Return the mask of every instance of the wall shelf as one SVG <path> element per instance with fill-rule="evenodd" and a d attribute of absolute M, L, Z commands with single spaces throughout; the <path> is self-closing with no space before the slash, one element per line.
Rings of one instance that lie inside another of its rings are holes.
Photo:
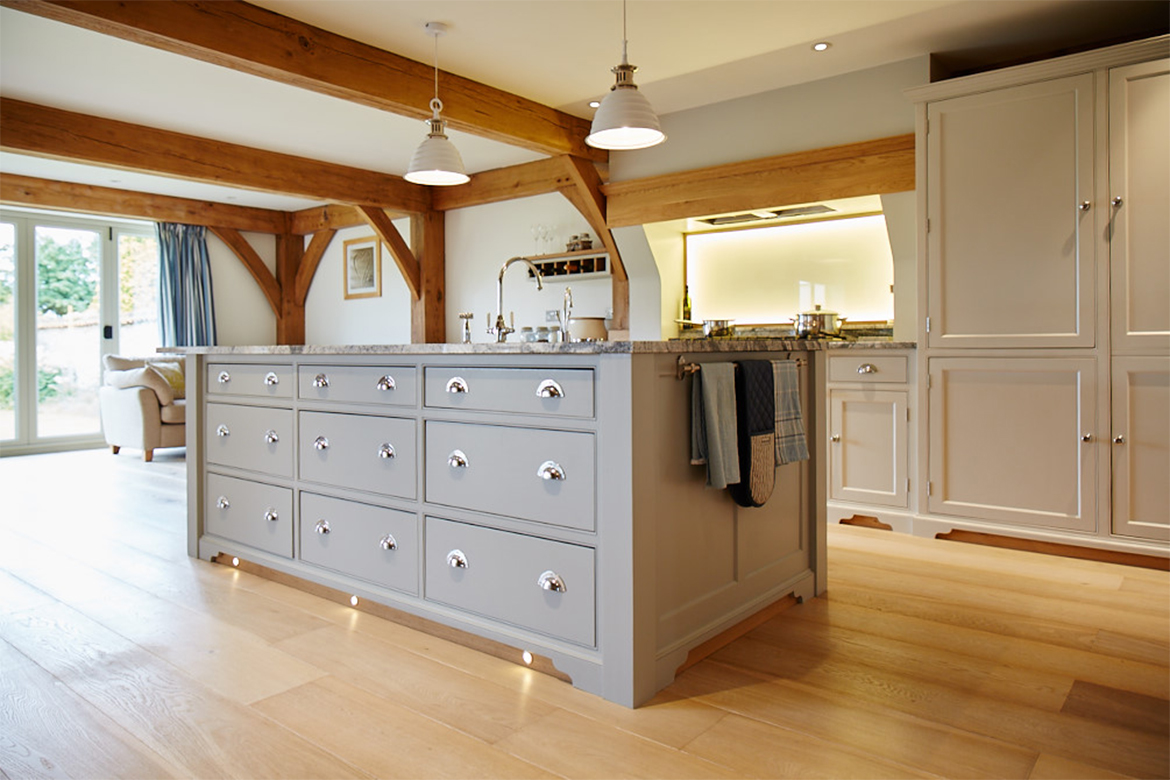
<path fill-rule="evenodd" d="M 526 258 L 539 268 L 545 279 L 569 278 L 580 279 L 602 278 L 610 275 L 609 253 L 604 250 L 589 249 L 562 253 L 530 256 Z M 530 269 L 528 275 L 530 279 L 536 278 Z"/>

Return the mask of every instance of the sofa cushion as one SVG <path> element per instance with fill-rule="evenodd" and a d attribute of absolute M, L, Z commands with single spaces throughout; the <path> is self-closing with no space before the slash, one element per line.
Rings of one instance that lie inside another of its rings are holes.
<path fill-rule="evenodd" d="M 154 391 L 159 401 L 160 405 L 164 407 L 173 403 L 175 399 L 174 391 L 160 372 L 151 366 L 143 366 L 126 370 L 107 370 L 104 383 L 115 388 L 146 387 Z"/>
<path fill-rule="evenodd" d="M 160 418 L 163 424 L 185 424 L 185 411 L 186 407 L 185 400 L 181 399 L 177 399 L 171 404 L 162 406 L 160 410 Z"/>
<path fill-rule="evenodd" d="M 185 377 L 181 363 L 170 361 L 159 361 L 149 360 L 148 365 L 156 370 L 171 387 L 175 399 L 185 399 Z"/>
<path fill-rule="evenodd" d="M 116 355 L 108 354 L 103 357 L 103 364 L 108 371 L 122 371 L 144 367 L 146 363 L 145 359 L 127 358 Z"/>

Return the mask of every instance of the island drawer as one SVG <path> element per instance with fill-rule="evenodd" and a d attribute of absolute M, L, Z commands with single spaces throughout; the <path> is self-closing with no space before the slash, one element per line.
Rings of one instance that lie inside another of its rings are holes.
<path fill-rule="evenodd" d="M 828 379 L 832 382 L 862 382 L 903 383 L 907 382 L 907 357 L 903 355 L 886 356 L 864 355 L 835 355 L 828 358 Z"/>
<path fill-rule="evenodd" d="M 291 477 L 293 472 L 293 419 L 291 410 L 216 403 L 207 403 L 206 408 L 204 435 L 205 458 L 208 463 L 250 470 L 283 477 Z"/>
<path fill-rule="evenodd" d="M 224 364 L 212 363 L 207 365 L 207 390 L 210 395 L 236 395 L 275 398 L 291 398 L 293 392 L 292 369 L 290 365 L 243 364 Z"/>
<path fill-rule="evenodd" d="M 298 369 L 298 394 L 301 399 L 351 403 L 402 406 L 414 406 L 417 398 L 416 377 L 416 368 L 412 366 L 301 365 Z"/>
<path fill-rule="evenodd" d="M 595 441 L 592 433 L 433 421 L 427 421 L 425 430 L 426 450 L 425 477 L 426 501 L 589 531 L 595 529 Z"/>
<path fill-rule="evenodd" d="M 540 633 L 589 647 L 595 646 L 595 573 L 594 552 L 591 548 L 431 517 L 426 517 L 425 599 L 456 607 Z"/>
<path fill-rule="evenodd" d="M 303 492 L 300 496 L 300 557 L 304 561 L 387 587 L 418 595 L 418 517 L 413 513 Z"/>
<path fill-rule="evenodd" d="M 299 479 L 412 499 L 417 494 L 417 449 L 415 421 L 411 419 L 365 415 L 301 411 L 299 415 Z"/>
<path fill-rule="evenodd" d="M 592 369 L 492 368 L 448 367 L 428 366 L 425 370 L 424 393 L 425 405 L 429 407 L 587 418 L 594 416 L 594 378 Z"/>
<path fill-rule="evenodd" d="M 216 535 L 271 553 L 291 558 L 293 553 L 293 505 L 291 489 L 215 474 L 207 474 L 205 485 L 205 533 Z"/>

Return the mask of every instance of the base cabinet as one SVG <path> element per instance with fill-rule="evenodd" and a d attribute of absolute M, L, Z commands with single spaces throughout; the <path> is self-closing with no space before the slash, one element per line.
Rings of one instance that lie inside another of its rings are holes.
<path fill-rule="evenodd" d="M 1153 540 L 1170 541 L 1170 357 L 1126 357 L 1114 359 L 1112 383 L 1113 420 L 1110 447 L 1112 459 L 1112 529 L 1115 534 Z"/>
<path fill-rule="evenodd" d="M 908 502 L 907 445 L 908 439 L 907 392 L 844 390 L 835 388 L 829 391 L 830 415 L 830 495 L 833 499 L 906 508 Z"/>

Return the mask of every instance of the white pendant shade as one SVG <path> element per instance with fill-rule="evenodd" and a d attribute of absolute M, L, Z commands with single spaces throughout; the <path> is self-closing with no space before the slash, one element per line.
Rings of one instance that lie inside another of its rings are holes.
<path fill-rule="evenodd" d="M 633 84 L 617 86 L 604 97 L 594 116 L 590 133 L 585 140 L 588 145 L 602 149 L 619 150 L 641 149 L 655 145 L 666 139 L 661 129 L 658 118 L 646 97 Z"/>
<path fill-rule="evenodd" d="M 444 122 L 440 119 L 430 119 L 431 131 L 414 153 L 404 178 L 411 183 L 433 186 L 449 186 L 467 183 L 470 179 L 466 172 L 459 152 L 444 132 Z"/>

